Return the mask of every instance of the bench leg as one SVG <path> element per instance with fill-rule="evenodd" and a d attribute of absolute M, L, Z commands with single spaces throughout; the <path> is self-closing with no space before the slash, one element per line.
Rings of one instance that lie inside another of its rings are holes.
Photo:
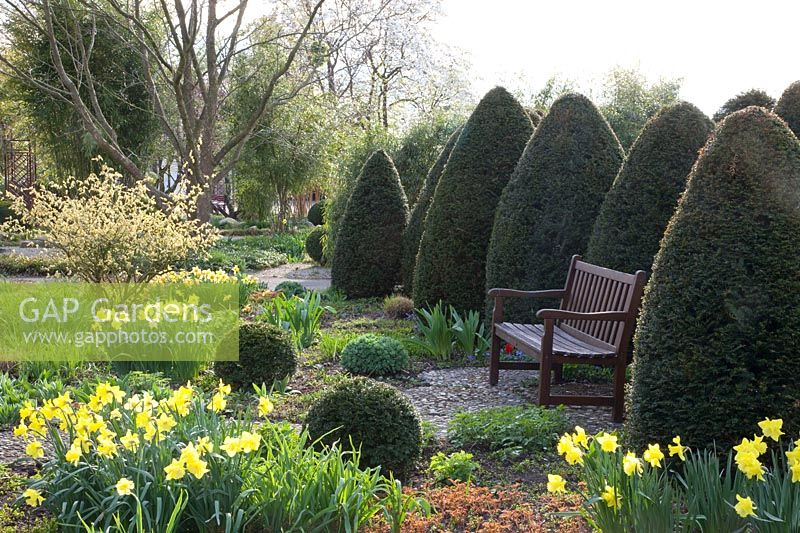
<path fill-rule="evenodd" d="M 492 336 L 492 340 L 490 360 L 490 371 L 489 382 L 491 386 L 497 385 L 499 378 L 499 364 L 501 344 L 501 339 L 493 333 Z"/>
<path fill-rule="evenodd" d="M 624 414 L 625 386 L 626 364 L 616 364 L 614 371 L 614 388 L 613 421 L 617 423 L 623 422 Z"/>
<path fill-rule="evenodd" d="M 552 364 L 550 357 L 543 353 L 541 356 L 539 382 L 539 405 L 550 405 L 551 374 Z"/>
<path fill-rule="evenodd" d="M 553 379 L 552 384 L 559 384 L 563 382 L 563 364 L 553 364 Z"/>

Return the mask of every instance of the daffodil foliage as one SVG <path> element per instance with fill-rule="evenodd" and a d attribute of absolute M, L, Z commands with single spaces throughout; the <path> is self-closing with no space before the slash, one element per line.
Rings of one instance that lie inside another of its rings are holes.
<path fill-rule="evenodd" d="M 282 531 L 296 526 L 309 530 L 321 527 L 354 531 L 378 512 L 393 516 L 383 501 L 404 502 L 400 484 L 382 477 L 377 470 L 358 468 L 359 452 L 342 450 L 335 446 L 319 451 L 308 445 L 307 433 L 298 434 L 291 426 L 271 423 L 266 419 L 273 409 L 272 400 L 262 392 L 242 417 L 231 416 L 227 409 L 231 387 L 222 381 L 207 395 L 189 383 L 172 391 L 131 393 L 112 383 L 99 383 L 91 395 L 79 402 L 69 391 L 36 405 L 30 401 L 21 408 L 14 435 L 25 442 L 26 453 L 41 465 L 40 474 L 20 495 L 20 503 L 48 509 L 64 527 L 107 531 L 121 525 L 123 530 L 170 532 L 175 531 Z"/>
<path fill-rule="evenodd" d="M 603 532 L 654 531 L 800 531 L 800 439 L 782 443 L 783 420 L 766 418 L 758 423 L 758 431 L 752 438 L 746 437 L 728 454 L 727 463 L 721 465 L 719 456 L 711 451 L 690 449 L 677 435 L 668 444 L 650 443 L 642 451 L 625 447 L 617 435 L 604 432 L 591 436 L 577 425 L 573 433 L 564 433 L 557 443 L 557 451 L 568 464 L 579 470 L 581 483 L 570 484 L 559 474 L 548 474 L 547 490 L 552 493 L 579 492 L 583 498 L 582 514 Z"/>

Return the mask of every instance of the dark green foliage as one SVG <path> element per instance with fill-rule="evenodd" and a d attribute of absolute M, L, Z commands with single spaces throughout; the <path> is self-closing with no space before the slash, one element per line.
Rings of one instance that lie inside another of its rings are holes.
<path fill-rule="evenodd" d="M 763 107 L 767 109 L 772 109 L 775 105 L 775 100 L 762 90 L 756 89 L 751 90 L 738 94 L 730 99 L 714 114 L 713 119 L 717 123 L 733 112 L 741 110 L 749 106 L 756 106 Z"/>
<path fill-rule="evenodd" d="M 347 344 L 342 352 L 341 359 L 342 366 L 353 374 L 374 375 L 380 376 L 394 374 L 403 371 L 408 367 L 409 359 L 409 354 L 401 342 L 390 337 L 372 334 L 366 334 L 353 339 Z"/>
<path fill-rule="evenodd" d="M 338 384 L 324 394 L 309 410 L 306 420 L 307 429 L 313 439 L 322 438 L 322 443 L 329 445 L 338 440 L 348 447 L 351 438 L 354 446 L 361 448 L 361 467 L 383 466 L 385 474 L 387 469 L 399 474 L 408 471 L 420 455 L 422 435 L 419 418 L 407 397 L 392 386 L 361 377 L 357 377 Z"/>
<path fill-rule="evenodd" d="M 487 288 L 502 287 L 529 290 L 563 288 L 571 255 L 585 252 L 593 224 L 603 199 L 620 167 L 624 156 L 618 141 L 605 120 L 591 101 L 582 95 L 569 94 L 561 97 L 554 103 L 526 148 L 499 202 L 487 258 L 486 278 Z M 507 301 L 506 320 L 532 321 L 532 311 L 551 303 L 539 300 L 512 299 Z"/>
<path fill-rule="evenodd" d="M 214 364 L 214 373 L 225 382 L 244 389 L 250 389 L 252 385 L 264 383 L 269 386 L 276 380 L 281 380 L 295 373 L 297 356 L 294 343 L 288 333 L 280 328 L 264 322 L 243 322 L 239 328 L 239 361 L 219 361 Z"/>
<path fill-rule="evenodd" d="M 0 200 L 0 224 L 1 224 L 11 219 L 14 215 L 11 209 L 11 202 L 6 200 Z"/>
<path fill-rule="evenodd" d="M 306 251 L 311 259 L 322 265 L 325 262 L 324 257 L 322 240 L 325 234 L 325 228 L 322 226 L 316 226 L 308 235 L 305 242 Z"/>
<path fill-rule="evenodd" d="M 460 134 L 462 128 L 460 127 L 453 132 L 433 165 L 429 170 L 421 192 L 416 203 L 411 211 L 409 222 L 403 235 L 402 280 L 404 293 L 411 294 L 413 287 L 413 281 L 417 257 L 421 238 L 423 233 L 426 215 L 431 203 L 437 185 L 453 148 Z"/>
<path fill-rule="evenodd" d="M 307 218 L 310 222 L 316 226 L 321 226 L 324 222 L 325 200 L 321 200 L 316 203 L 312 205 L 307 214 Z"/>
<path fill-rule="evenodd" d="M 789 86 L 783 93 L 774 108 L 774 112 L 784 120 L 789 126 L 796 136 L 800 137 L 800 81 L 796 81 Z"/>
<path fill-rule="evenodd" d="M 307 291 L 305 287 L 298 282 L 294 281 L 283 281 L 276 286 L 274 290 L 282 292 L 287 298 L 292 298 L 293 296 L 304 297 Z"/>
<path fill-rule="evenodd" d="M 727 116 L 703 152 L 689 177 L 687 188 L 668 227 L 655 260 L 635 338 L 634 365 L 627 433 L 634 448 L 650 442 L 666 442 L 678 433 L 688 445 L 700 448 L 715 442 L 721 450 L 752 432 L 758 421 L 767 416 L 784 420 L 784 431 L 791 435 L 800 431 L 800 264 L 797 260 L 800 236 L 800 144 L 783 121 L 763 108 L 750 108 Z"/>
<path fill-rule="evenodd" d="M 353 298 L 389 295 L 400 278 L 402 246 L 402 234 L 406 227 L 408 216 L 408 205 L 396 170 L 386 151 L 378 150 L 372 154 L 365 164 L 355 186 L 340 226 L 332 266 L 332 285 L 344 291 L 347 296 Z"/>
<path fill-rule="evenodd" d="M 441 176 L 428 213 L 418 255 L 412 298 L 418 307 L 434 305 L 441 300 L 447 306 L 452 305 L 460 312 L 482 309 L 485 296 L 485 277 L 486 255 L 498 200 L 534 129 L 523 107 L 503 88 L 497 87 L 485 95 L 464 126 Z"/>
<path fill-rule="evenodd" d="M 627 159 L 603 203 L 595 225 L 586 256 L 588 261 L 613 269 L 631 273 L 640 270 L 649 271 L 667 225 L 675 209 L 680 195 L 686 187 L 686 180 L 699 152 L 713 130 L 713 124 L 701 111 L 691 104 L 683 102 L 663 109 L 647 123 L 631 149 Z"/>

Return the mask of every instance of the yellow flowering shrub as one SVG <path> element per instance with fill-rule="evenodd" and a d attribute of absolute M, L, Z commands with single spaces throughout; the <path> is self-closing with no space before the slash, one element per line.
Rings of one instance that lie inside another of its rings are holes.
<path fill-rule="evenodd" d="M 718 455 L 709 450 L 690 450 L 677 435 L 668 444 L 651 443 L 640 453 L 620 445 L 617 436 L 606 432 L 589 437 L 581 427 L 560 437 L 556 449 L 568 465 L 578 465 L 582 484 L 575 484 L 573 489 L 583 494 L 584 502 L 582 514 L 602 531 L 738 531 L 753 527 L 760 531 L 793 531 L 800 527 L 800 438 L 788 444 L 781 442 L 783 420 L 768 418 L 758 423 L 760 434 L 743 438 L 728 456 L 727 464 L 721 464 Z M 547 490 L 553 494 L 570 491 L 566 480 L 559 474 L 548 474 Z"/>
<path fill-rule="evenodd" d="M 313 530 L 318 519 L 353 530 L 379 512 L 389 511 L 381 498 L 403 499 L 401 486 L 382 478 L 377 470 L 359 470 L 357 452 L 345 452 L 335 447 L 320 453 L 306 444 L 307 434 L 297 434 L 289 425 L 275 425 L 264 419 L 257 428 L 253 417 L 233 418 L 224 413 L 231 387 L 221 381 L 209 396 L 188 383 L 163 395 L 145 391 L 131 394 L 112 383 L 99 383 L 91 395 L 79 402 L 68 392 L 37 405 L 30 401 L 23 405 L 14 434 L 25 441 L 28 456 L 42 463 L 39 476 L 19 497 L 29 506 L 45 506 L 64 527 L 82 529 L 82 523 L 102 532 L 121 524 L 125 530 L 168 531 L 171 520 L 179 531 L 242 531 L 252 526 L 254 530 L 279 531 L 294 523 Z M 272 400 L 262 395 L 251 411 L 264 418 L 273 408 Z M 43 442 L 52 443 L 52 452 L 48 452 Z M 298 480 L 294 485 L 285 478 Z"/>
<path fill-rule="evenodd" d="M 193 189 L 184 194 L 170 194 L 158 199 L 148 190 L 149 183 L 139 181 L 131 186 L 121 183 L 121 174 L 103 164 L 99 173 L 90 175 L 83 179 L 69 178 L 65 182 L 35 191 L 33 205 L 29 210 L 20 197 L 13 204 L 19 218 L 4 224 L 0 232 L 20 233 L 31 227 L 33 231 L 46 233 L 53 246 L 63 253 L 63 267 L 70 273 L 88 282 L 144 282 L 193 256 L 203 256 L 217 239 L 218 231 L 209 224 L 200 224 L 193 218 L 199 191 Z"/>

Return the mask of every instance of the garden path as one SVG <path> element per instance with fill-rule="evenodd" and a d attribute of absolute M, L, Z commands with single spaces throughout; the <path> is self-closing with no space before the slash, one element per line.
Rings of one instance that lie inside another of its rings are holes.
<path fill-rule="evenodd" d="M 249 272 L 260 281 L 267 283 L 269 288 L 273 289 L 279 284 L 286 281 L 293 281 L 299 283 L 308 289 L 312 289 L 321 291 L 330 287 L 331 283 L 331 276 L 329 268 L 322 267 L 313 263 L 290 263 L 276 267 L 259 271 Z"/>
<path fill-rule="evenodd" d="M 402 390 L 415 406 L 423 420 L 431 422 L 436 428 L 437 436 L 444 437 L 449 419 L 458 411 L 475 411 L 483 408 L 519 405 L 534 403 L 536 397 L 538 372 L 527 370 L 502 370 L 498 386 L 491 387 L 488 382 L 488 369 L 481 367 L 466 367 L 425 371 L 417 377 L 423 384 Z M 621 426 L 613 423 L 611 408 L 588 406 L 568 406 L 565 413 L 571 425 L 580 425 L 589 432 L 614 429 Z M 610 394 L 612 386 L 603 384 L 565 383 L 552 386 L 553 394 Z"/>

